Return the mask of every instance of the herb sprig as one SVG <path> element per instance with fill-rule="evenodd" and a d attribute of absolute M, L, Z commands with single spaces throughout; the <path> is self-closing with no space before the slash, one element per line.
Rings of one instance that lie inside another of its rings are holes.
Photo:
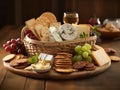
<path fill-rule="evenodd" d="M 84 38 L 88 37 L 88 34 L 84 32 L 81 34 L 80 33 L 80 38 Z"/>
<path fill-rule="evenodd" d="M 38 58 L 38 54 L 34 55 L 36 56 L 31 56 L 29 59 L 29 63 L 34 64 L 36 64 L 37 63 L 39 59 Z"/>
<path fill-rule="evenodd" d="M 93 33 L 95 33 L 95 35 L 100 36 L 101 34 L 98 30 L 98 26 L 94 25 L 93 28 Z"/>

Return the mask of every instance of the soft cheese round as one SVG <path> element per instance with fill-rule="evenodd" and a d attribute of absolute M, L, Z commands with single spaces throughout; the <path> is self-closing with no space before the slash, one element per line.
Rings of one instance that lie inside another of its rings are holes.
<path fill-rule="evenodd" d="M 59 32 L 61 37 L 65 40 L 74 40 L 77 36 L 77 32 L 76 28 L 73 28 L 75 27 L 70 24 L 67 23 L 62 25 L 59 27 Z"/>

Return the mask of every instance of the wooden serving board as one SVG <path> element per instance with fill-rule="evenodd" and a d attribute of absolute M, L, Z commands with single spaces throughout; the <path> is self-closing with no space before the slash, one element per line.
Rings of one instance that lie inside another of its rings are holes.
<path fill-rule="evenodd" d="M 5 62 L 4 61 L 4 65 L 6 69 L 16 74 L 18 74 L 24 76 L 34 78 L 36 78 L 41 79 L 39 78 L 48 79 L 71 79 L 80 78 L 92 76 L 99 74 L 103 72 L 108 69 L 111 65 L 111 62 L 108 63 L 103 66 L 99 67 L 98 66 L 95 70 L 91 71 L 78 71 L 70 73 L 60 73 L 53 70 L 48 71 L 50 72 L 38 73 L 34 71 L 30 71 L 22 69 L 16 69 L 10 66 L 9 63 Z"/>

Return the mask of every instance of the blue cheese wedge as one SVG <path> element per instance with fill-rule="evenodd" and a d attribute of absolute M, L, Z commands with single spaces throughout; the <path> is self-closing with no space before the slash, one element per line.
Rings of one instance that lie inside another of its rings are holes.
<path fill-rule="evenodd" d="M 52 63 L 54 58 L 53 55 L 48 54 L 44 53 L 40 53 L 39 57 L 37 57 L 41 60 L 44 60 L 48 63 Z"/>
<path fill-rule="evenodd" d="M 92 51 L 92 54 L 91 55 L 94 60 L 97 64 L 98 66 L 102 66 L 108 63 L 109 62 L 111 62 L 111 60 L 109 56 L 107 54 L 103 48 L 101 48 L 95 51 Z"/>
<path fill-rule="evenodd" d="M 53 27 L 49 27 L 51 28 L 49 29 L 52 35 L 56 41 L 61 42 L 62 40 L 62 39 L 57 32 L 56 28 L 52 26 Z"/>

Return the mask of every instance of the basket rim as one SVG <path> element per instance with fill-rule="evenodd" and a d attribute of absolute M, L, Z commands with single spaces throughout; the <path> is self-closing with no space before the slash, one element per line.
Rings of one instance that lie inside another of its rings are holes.
<path fill-rule="evenodd" d="M 96 34 L 95 36 L 93 36 L 85 38 L 81 38 L 68 41 L 56 42 L 58 41 L 42 41 L 31 39 L 27 36 L 24 37 L 23 41 L 28 41 L 29 43 L 38 44 L 44 43 L 47 44 L 60 43 L 60 44 L 64 43 L 68 43 L 81 42 L 87 42 L 92 40 L 96 40 L 97 38 Z"/>

